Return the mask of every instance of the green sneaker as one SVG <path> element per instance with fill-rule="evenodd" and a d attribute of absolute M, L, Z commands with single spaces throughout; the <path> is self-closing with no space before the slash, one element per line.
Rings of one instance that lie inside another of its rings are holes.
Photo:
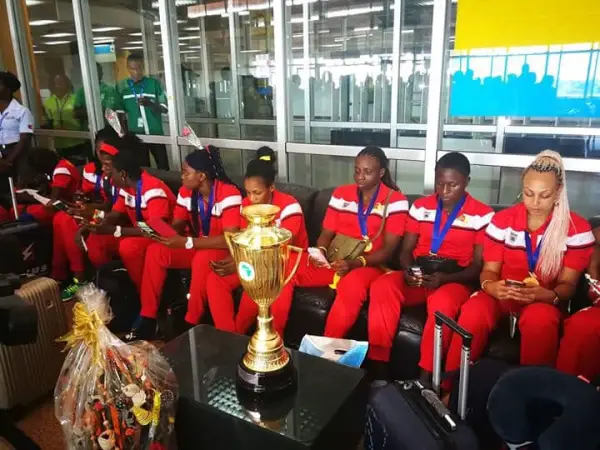
<path fill-rule="evenodd" d="M 75 297 L 80 287 L 82 286 L 77 279 L 74 278 L 72 283 L 68 285 L 62 290 L 61 295 L 61 300 L 64 302 L 68 301 Z"/>

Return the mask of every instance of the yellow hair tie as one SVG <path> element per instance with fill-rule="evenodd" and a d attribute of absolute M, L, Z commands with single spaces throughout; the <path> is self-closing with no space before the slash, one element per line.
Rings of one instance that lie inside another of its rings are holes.
<path fill-rule="evenodd" d="M 271 156 L 267 156 L 269 155 L 265 156 L 261 156 L 259 159 L 261 160 L 270 162 L 271 160 Z"/>

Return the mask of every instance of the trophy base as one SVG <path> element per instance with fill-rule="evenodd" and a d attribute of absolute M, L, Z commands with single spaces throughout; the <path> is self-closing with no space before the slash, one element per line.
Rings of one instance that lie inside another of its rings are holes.
<path fill-rule="evenodd" d="M 244 363 L 243 357 L 238 364 L 236 381 L 239 389 L 258 394 L 269 393 L 267 394 L 275 393 L 295 391 L 296 387 L 296 371 L 290 358 L 288 363 L 283 367 L 277 370 L 269 372 L 258 372 L 247 367 Z"/>

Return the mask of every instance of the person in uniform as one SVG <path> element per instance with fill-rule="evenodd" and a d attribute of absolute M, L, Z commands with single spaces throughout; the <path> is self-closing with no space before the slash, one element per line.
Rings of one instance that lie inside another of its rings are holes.
<path fill-rule="evenodd" d="M 121 100 L 116 91 L 115 87 L 106 84 L 103 80 L 103 71 L 102 66 L 98 63 L 96 63 L 97 71 L 99 82 L 99 86 L 98 84 L 103 115 L 108 108 L 114 111 L 122 109 Z M 87 124 L 88 121 L 85 95 L 83 87 L 76 90 L 74 103 L 75 113 L 76 117 L 80 120 L 82 124 Z"/>
<path fill-rule="evenodd" d="M 566 175 L 562 159 L 558 153 L 547 150 L 537 155 L 535 159 L 524 171 L 522 181 L 522 202 L 495 214 L 486 230 L 484 245 L 484 264 L 480 277 L 481 289 L 464 303 L 459 314 L 458 324 L 473 334 L 471 354 L 473 360 L 477 360 L 482 354 L 487 344 L 489 336 L 501 317 L 508 315 L 520 332 L 520 364 L 525 365 L 555 366 L 559 344 L 559 332 L 562 314 L 561 309 L 574 294 L 581 274 L 588 267 L 594 244 L 594 238 L 587 220 L 570 211 L 567 194 Z M 446 361 L 446 371 L 455 371 L 459 369 L 461 354 L 461 337 L 455 334 L 452 338 Z"/>
<path fill-rule="evenodd" d="M 51 90 L 52 94 L 44 103 L 44 108 L 47 120 L 45 127 L 58 130 L 77 131 L 82 131 L 82 123 L 77 117 L 75 113 L 75 95 L 73 91 L 73 86 L 69 78 L 64 74 L 60 73 L 52 76 L 52 86 Z M 54 139 L 55 149 L 61 158 L 67 159 L 76 165 L 80 165 L 85 164 L 90 156 L 90 145 L 86 139 L 65 137 L 58 137 Z"/>
<path fill-rule="evenodd" d="M 492 209 L 472 197 L 466 190 L 470 180 L 470 163 L 462 153 L 453 152 L 445 155 L 437 162 L 435 170 L 435 194 L 417 199 L 410 209 L 400 259 L 403 271 L 391 272 L 381 276 L 371 287 L 368 318 L 369 358 L 375 361 L 388 362 L 403 306 L 426 303 L 428 315 L 421 343 L 421 359 L 419 365 L 429 375 L 433 370 L 434 313 L 439 310 L 454 320 L 462 304 L 467 301 L 477 283 L 482 266 L 483 241 L 486 228 L 493 215 Z M 450 344 L 451 333 L 444 333 L 443 351 L 447 351 Z"/>
<path fill-rule="evenodd" d="M 155 243 L 150 246 L 146 254 L 141 295 L 141 321 L 127 336 L 128 341 L 143 339 L 148 340 L 154 337 L 156 326 L 156 320 L 167 269 L 182 269 L 191 268 L 191 283 L 188 299 L 188 308 L 185 320 L 188 327 L 196 325 L 202 317 L 207 300 L 207 279 L 211 271 L 211 263 L 225 259 L 229 253 L 223 233 L 238 231 L 240 226 L 240 207 L 242 200 L 241 192 L 225 173 L 219 150 L 211 145 L 205 148 L 196 150 L 186 156 L 182 169 L 182 186 L 179 191 L 172 226 L 178 233 L 175 237 L 161 239 L 162 243 Z"/>
<path fill-rule="evenodd" d="M 9 192 L 8 177 L 18 178 L 21 171 L 21 163 L 29 148 L 34 130 L 34 122 L 32 114 L 29 109 L 25 108 L 13 95 L 20 90 L 21 84 L 15 75 L 6 71 L 0 71 L 0 194 L 5 194 Z"/>
<path fill-rule="evenodd" d="M 140 54 L 130 54 L 127 59 L 127 68 L 131 77 L 118 83 L 116 89 L 120 99 L 122 109 L 116 111 L 125 114 L 129 131 L 138 134 L 164 136 L 162 118 L 162 113 L 167 111 L 167 99 L 160 82 L 154 78 L 145 75 L 144 60 Z M 165 144 L 147 144 L 159 169 L 169 170 L 169 162 Z M 141 155 L 142 166 L 150 166 L 149 154 Z"/>
<path fill-rule="evenodd" d="M 257 151 L 256 159 L 249 162 L 245 173 L 244 187 L 247 195 L 242 202 L 242 208 L 256 204 L 270 204 L 281 208 L 275 219 L 275 225 L 288 230 L 293 234 L 291 244 L 305 250 L 308 246 L 308 239 L 303 212 L 301 207 L 297 200 L 291 195 L 278 191 L 275 186 L 275 169 L 276 159 L 274 151 L 268 147 L 263 147 Z M 245 333 L 256 318 L 258 311 L 256 303 L 244 292 L 236 315 L 235 313 L 232 292 L 241 285 L 232 257 L 213 263 L 207 281 L 207 294 L 210 311 L 216 328 L 231 332 Z M 292 297 L 284 295 L 280 297 L 273 303 L 272 308 L 275 329 L 282 335 L 288 318 Z M 288 263 L 288 269 L 294 264 L 296 256 L 293 252 Z M 247 228 L 246 220 L 241 217 L 241 228 Z M 309 260 L 305 258 L 305 265 Z"/>

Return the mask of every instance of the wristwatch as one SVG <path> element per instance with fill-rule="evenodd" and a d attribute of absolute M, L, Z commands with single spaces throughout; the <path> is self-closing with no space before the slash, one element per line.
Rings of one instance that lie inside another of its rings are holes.
<path fill-rule="evenodd" d="M 121 226 L 117 225 L 115 228 L 114 234 L 113 234 L 115 238 L 120 238 L 122 235 L 122 230 Z"/>
<path fill-rule="evenodd" d="M 194 242 L 192 237 L 188 237 L 185 244 L 185 248 L 189 250 L 193 249 L 194 247 Z"/>

